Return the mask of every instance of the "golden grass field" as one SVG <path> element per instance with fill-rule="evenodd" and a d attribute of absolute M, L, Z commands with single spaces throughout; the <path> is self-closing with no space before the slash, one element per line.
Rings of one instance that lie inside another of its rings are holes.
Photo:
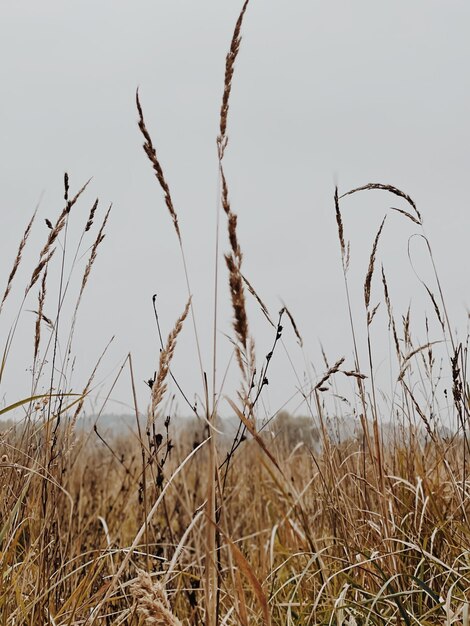
<path fill-rule="evenodd" d="M 238 393 L 229 401 L 239 429 L 228 442 L 219 435 L 218 398 L 210 392 L 211 370 L 200 369 L 205 401 L 202 407 L 183 406 L 195 416 L 190 426 L 174 431 L 166 410 L 169 384 L 184 394 L 170 369 L 181 331 L 193 315 L 189 278 L 186 306 L 167 337 L 162 337 L 158 371 L 149 385 L 148 408 L 144 415 L 138 412 L 132 358 L 129 354 L 123 366 L 132 384 L 129 402 L 135 406 L 135 436 L 101 433 L 98 418 L 90 431 L 79 427 L 99 363 L 82 389 L 64 392 L 69 351 L 58 351 L 59 320 L 64 333 L 63 305 L 69 293 L 63 267 L 67 251 L 64 234 L 85 187 L 72 194 L 67 174 L 64 181 L 64 206 L 50 230 L 26 285 L 17 287 L 17 275 L 35 218 L 28 224 L 7 278 L 0 311 L 19 293 L 20 314 L 32 299 L 36 317 L 31 367 L 31 393 L 0 409 L 0 622 L 1 626 L 198 625 L 332 625 L 336 626 L 470 624 L 470 550 L 468 454 L 469 387 L 467 377 L 467 345 L 456 340 L 436 271 L 437 291 L 425 288 L 448 350 L 444 365 L 451 381 L 447 400 L 455 428 L 445 431 L 436 420 L 436 363 L 433 341 L 420 346 L 411 335 L 409 314 L 396 320 L 386 278 L 375 261 L 383 224 L 373 241 L 363 291 L 368 362 L 360 363 L 356 327 L 351 325 L 355 362 L 354 370 L 345 370 L 344 359 L 324 364 L 324 372 L 304 393 L 310 412 L 306 417 L 273 416 L 271 423 L 261 423 L 257 416 L 271 361 L 276 356 L 285 323 L 291 325 L 301 344 L 301 332 L 286 307 L 274 319 L 242 272 L 243 258 L 224 165 L 230 97 L 247 1 L 237 21 L 227 58 L 217 146 L 219 167 L 221 223 L 227 222 L 227 238 L 220 241 L 221 250 L 228 249 L 218 273 L 226 272 L 233 315 L 232 342 L 239 373 Z M 378 278 L 399 374 L 396 385 L 395 428 L 383 434 L 380 391 L 375 382 L 371 343 L 376 307 L 371 302 L 372 277 Z M 66 346 L 71 346 L 78 312 L 104 237 L 109 211 L 97 221 L 101 208 L 97 202 L 90 208 L 81 239 L 95 233 L 68 326 Z M 343 438 L 332 436 L 335 418 L 326 408 L 336 377 L 346 375 L 354 382 L 355 435 Z M 186 270 L 186 260 L 178 215 L 137 94 L 138 123 L 148 160 L 163 194 Z M 256 354 L 245 299 L 252 297 L 272 328 L 273 344 L 263 360 Z M 372 184 L 352 190 L 348 194 L 379 190 L 398 199 L 402 217 L 421 228 L 422 217 L 412 198 L 392 185 Z M 342 194 L 332 192 L 332 210 L 336 212 L 338 243 L 349 307 L 349 248 L 341 214 Z M 14 368 L 15 320 L 3 341 L 0 382 L 7 368 Z M 44 302 L 57 302 L 55 319 L 45 317 Z M 59 284 L 51 284 L 48 271 L 54 263 L 59 269 Z M 49 392 L 39 392 L 39 378 L 50 377 Z M 308 435 L 310 419 L 315 428 L 315 445 Z M 416 393 L 416 379 L 424 392 Z"/>

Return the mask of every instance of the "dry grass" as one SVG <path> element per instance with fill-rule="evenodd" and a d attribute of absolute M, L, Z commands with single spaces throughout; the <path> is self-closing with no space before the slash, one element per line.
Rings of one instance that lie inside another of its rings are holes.
<path fill-rule="evenodd" d="M 225 487 L 223 528 L 218 546 L 218 619 L 229 624 L 266 623 L 264 602 L 273 624 L 370 623 L 462 624 L 462 618 L 448 622 L 446 617 L 464 610 L 470 586 L 468 571 L 468 499 L 462 491 L 462 439 L 436 443 L 419 440 L 410 430 L 399 433 L 383 457 L 386 485 L 384 494 L 379 488 L 374 461 L 367 457 L 364 468 L 360 442 L 328 446 L 328 455 L 315 454 L 304 445 L 286 438 L 285 424 L 280 439 L 266 439 L 272 461 L 255 439 L 245 442 L 243 452 L 233 460 Z M 139 531 L 144 524 L 138 444 L 109 439 L 114 456 L 98 441 L 85 443 L 82 434 L 46 468 L 42 460 L 41 419 L 3 435 L 1 531 L 2 544 L 0 614 L 5 624 L 169 623 L 205 624 L 205 516 L 197 512 L 204 503 L 209 460 L 202 447 L 174 480 L 162 499 L 153 480 L 146 486 L 149 501 L 161 500 L 149 523 L 147 542 Z M 192 446 L 181 435 L 165 469 L 165 484 Z M 147 569 L 170 589 L 173 611 L 160 599 L 160 584 L 150 587 L 149 576 L 138 572 Z M 102 604 L 112 580 L 114 589 Z M 142 585 L 132 582 L 138 576 Z"/>
<path fill-rule="evenodd" d="M 410 309 L 397 321 L 385 272 L 381 267 L 380 297 L 375 290 L 380 237 L 387 231 L 384 218 L 374 240 L 363 285 L 365 346 L 361 349 L 350 304 L 348 274 L 351 253 L 340 210 L 350 194 L 376 190 L 396 196 L 408 209 L 392 208 L 420 228 L 423 220 L 412 197 L 392 185 L 372 183 L 340 195 L 336 188 L 333 199 L 354 353 L 353 368 L 343 359 L 325 360 L 326 372 L 318 376 L 309 370 L 297 391 L 305 414 L 301 419 L 275 414 L 264 424 L 258 415 L 269 368 L 283 336 L 282 316 L 288 317 L 300 347 L 304 346 L 301 331 L 286 306 L 274 323 L 262 299 L 242 273 L 242 253 L 223 164 L 227 141 L 229 103 L 247 3 L 243 4 L 227 56 L 218 141 L 220 204 L 227 218 L 227 279 L 233 314 L 233 349 L 241 371 L 241 391 L 229 401 L 239 425 L 234 435 L 223 435 L 224 423 L 217 415 L 219 396 L 210 397 L 206 371 L 198 355 L 202 378 L 202 408 L 192 406 L 169 368 L 184 322 L 191 311 L 197 341 L 197 329 L 180 226 L 167 183 L 137 96 L 138 124 L 145 141 L 144 149 L 163 192 L 181 249 L 189 299 L 160 353 L 158 370 L 149 384 L 148 410 L 143 414 L 138 410 L 131 354 L 126 356 L 117 376 L 129 376 L 136 423 L 133 438 L 103 430 L 98 410 L 92 429 L 80 430 L 80 419 L 106 348 L 79 394 L 70 393 L 68 383 L 76 317 L 108 226 L 108 210 L 91 244 L 85 241 L 95 222 L 98 200 L 91 207 L 76 249 L 70 251 L 66 236 L 71 208 L 80 200 L 86 184 L 70 199 L 70 177 L 64 176 L 64 207 L 50 229 L 25 289 L 20 290 L 20 316 L 30 297 L 36 302 L 31 389 L 16 402 L 1 409 L 0 444 L 0 625 L 5 626 L 78 626 L 158 624 L 162 626 L 309 625 L 469 625 L 470 569 L 469 398 L 467 344 L 456 340 L 436 271 L 437 297 L 425 284 L 442 336 L 431 336 L 426 318 L 425 342 L 414 341 Z M 382 301 L 386 309 L 398 375 L 393 396 L 385 403 L 376 382 L 372 335 L 377 307 Z M 273 330 L 273 342 L 261 366 L 257 366 L 245 300 L 245 285 Z M 173 426 L 176 417 L 165 403 L 170 377 L 194 415 L 194 421 L 178 429 Z M 337 400 L 336 383 L 345 376 L 354 384 L 350 398 L 342 398 L 353 408 L 348 434 L 330 403 Z M 83 245 L 90 250 L 68 328 L 63 313 Z M 33 225 L 32 219 L 23 235 L 0 305 L 2 316 L 11 302 L 19 265 Z M 13 357 L 18 315 L 5 339 L 0 373 L 19 366 Z M 452 383 L 443 406 L 437 396 L 444 368 Z M 438 341 L 452 346 L 445 362 L 436 367 L 435 345 Z M 59 286 L 50 283 L 52 264 L 58 264 Z M 43 312 L 52 301 L 57 304 L 54 318 L 48 319 Z M 444 414 L 453 420 L 454 431 L 443 430 Z M 46 393 L 37 393 L 40 379 L 50 380 Z M 393 428 L 384 425 L 384 415 L 393 415 Z M 65 353 L 57 349 L 65 334 Z M 431 247 L 425 238 L 434 270 Z"/>

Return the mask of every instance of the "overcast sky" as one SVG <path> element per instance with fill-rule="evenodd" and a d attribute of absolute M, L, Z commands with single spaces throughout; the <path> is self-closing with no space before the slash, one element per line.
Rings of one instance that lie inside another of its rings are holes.
<path fill-rule="evenodd" d="M 263 408 L 269 415 L 293 395 L 311 364 L 322 372 L 320 340 L 331 362 L 344 355 L 352 369 L 352 347 L 337 238 L 333 198 L 335 182 L 342 192 L 373 181 L 392 184 L 412 195 L 423 215 L 424 229 L 431 242 L 452 319 L 461 336 L 465 335 L 469 289 L 469 238 L 470 104 L 470 4 L 464 0 L 408 0 L 404 1 L 348 0 L 252 0 L 246 14 L 232 92 L 225 165 L 233 211 L 238 214 L 245 273 L 275 317 L 283 299 L 292 311 L 305 342 L 303 353 L 286 323 L 284 343 L 274 358 Z M 79 234 L 95 196 L 100 198 L 100 218 L 111 201 L 114 206 L 80 311 L 74 346 L 77 361 L 71 386 L 81 389 L 110 336 L 116 335 L 96 378 L 95 407 L 108 389 L 125 354 L 132 351 L 142 411 L 149 397 L 144 384 L 158 364 L 158 343 L 151 305 L 152 293 L 157 293 L 163 335 L 167 335 L 188 297 L 178 244 L 160 190 L 142 149 L 135 107 L 135 89 L 139 86 L 146 119 L 172 192 L 185 246 L 205 369 L 211 372 L 215 225 L 218 189 L 216 140 L 226 54 L 242 1 L 84 0 L 27 0 L 0 4 L 0 135 L 2 227 L 0 269 L 5 283 L 21 236 L 40 197 L 38 218 L 25 254 L 23 269 L 0 320 L 2 343 L 15 317 L 25 285 L 48 232 L 44 218 L 54 221 L 62 208 L 63 174 L 67 170 L 74 191 L 92 176 L 92 182 L 71 217 L 70 239 Z M 399 319 L 411 302 L 416 322 L 416 342 L 425 342 L 424 315 L 434 316 L 431 303 L 412 270 L 407 255 L 408 238 L 421 229 L 388 208 L 407 206 L 389 194 L 374 191 L 344 199 L 342 206 L 346 236 L 351 242 L 350 285 L 355 319 L 360 337 L 364 328 L 363 283 L 373 239 L 385 212 L 389 214 L 377 256 L 387 272 L 395 313 Z M 2 401 L 11 402 L 28 393 L 27 371 L 31 358 L 36 293 L 27 301 L 1 391 Z M 178 344 L 173 369 L 189 397 L 202 390 L 192 328 L 189 320 Z M 219 383 L 230 355 L 231 314 L 224 266 L 220 278 Z M 389 382 L 387 319 L 383 305 L 372 327 L 377 367 Z M 260 363 L 270 348 L 274 333 L 250 300 L 250 321 Z M 432 281 L 423 244 L 414 238 L 410 249 L 419 274 Z M 111 395 L 116 401 L 108 410 L 127 412 L 131 397 L 128 378 Z M 53 318 L 56 293 L 51 281 L 44 311 Z M 239 375 L 232 365 L 226 391 L 232 395 Z M 372 303 L 383 298 L 378 273 L 373 284 Z M 76 267 L 74 298 L 86 261 L 85 256 Z M 221 220 L 221 252 L 228 249 L 225 222 Z M 288 408 L 304 412 L 297 395 Z M 433 320 L 430 339 L 441 339 Z"/>

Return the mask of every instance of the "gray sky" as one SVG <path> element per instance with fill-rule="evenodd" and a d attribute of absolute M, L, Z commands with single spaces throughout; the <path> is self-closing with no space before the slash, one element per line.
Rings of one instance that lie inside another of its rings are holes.
<path fill-rule="evenodd" d="M 139 86 L 146 119 L 172 192 L 181 227 L 188 262 L 205 368 L 211 367 L 215 219 L 217 203 L 216 136 L 226 54 L 241 4 L 240 0 L 161 1 L 24 1 L 0 3 L 0 79 L 4 96 L 0 100 L 2 247 L 0 258 L 1 274 L 5 282 L 24 228 L 42 192 L 39 215 L 16 288 L 0 320 L 2 343 L 14 318 L 23 288 L 47 233 L 44 218 L 54 219 L 61 210 L 63 172 L 69 172 L 73 190 L 91 176 L 95 177 L 72 217 L 70 229 L 78 234 L 96 195 L 101 199 L 101 217 L 108 202 L 115 204 L 81 309 L 73 348 L 78 360 L 72 383 L 80 389 L 109 338 L 116 335 L 97 377 L 105 394 L 119 363 L 132 351 L 143 410 L 148 391 L 141 381 L 151 376 L 159 357 L 150 296 L 157 292 L 163 333 L 167 334 L 186 301 L 186 290 L 178 246 L 160 190 L 142 150 L 135 109 L 135 88 Z M 283 299 L 288 304 L 306 341 L 303 355 L 286 323 L 285 346 L 301 381 L 308 362 L 323 371 L 319 340 L 332 361 L 345 354 L 352 369 L 352 349 L 339 256 L 333 199 L 335 181 L 343 192 L 369 182 L 391 183 L 413 196 L 423 214 L 425 231 L 431 241 L 454 326 L 465 335 L 468 299 L 469 225 L 467 182 L 470 165 L 470 78 L 468 73 L 470 4 L 463 0 L 354 1 L 252 0 L 246 15 L 232 93 L 228 132 L 230 139 L 225 164 L 233 210 L 239 215 L 239 236 L 244 255 L 244 271 L 275 316 Z M 390 210 L 377 258 L 385 266 L 398 319 L 412 301 L 418 341 L 425 342 L 424 313 L 434 316 L 427 296 L 413 274 L 407 256 L 408 237 L 419 229 Z M 364 327 L 362 288 L 373 237 L 388 206 L 406 206 L 388 193 L 370 192 L 343 200 L 342 207 L 347 238 L 351 240 L 351 291 L 358 330 Z M 26 370 L 31 361 L 34 315 L 24 312 L 1 394 L 8 403 L 29 392 Z M 265 398 L 267 412 L 276 409 L 294 393 L 298 382 L 283 347 L 274 359 Z M 173 369 L 189 396 L 202 392 L 192 330 L 188 322 L 178 346 Z M 225 269 L 222 265 L 220 287 L 219 381 L 231 349 L 223 334 L 231 331 Z M 381 307 L 373 328 L 376 362 L 386 384 L 389 378 L 385 307 Z M 260 362 L 269 350 L 273 332 L 250 301 L 250 320 Z M 414 239 L 413 257 L 422 275 L 431 277 L 423 245 Z M 128 379 L 112 395 L 120 402 L 131 403 Z M 239 374 L 231 367 L 226 390 L 232 395 Z M 378 274 L 373 284 L 373 303 L 383 297 Z M 52 317 L 55 304 L 52 283 L 45 313 Z M 79 284 L 86 259 L 79 261 L 74 284 Z M 229 248 L 222 218 L 221 250 Z M 36 309 L 35 293 L 24 309 Z M 441 338 L 434 324 L 430 338 Z"/>

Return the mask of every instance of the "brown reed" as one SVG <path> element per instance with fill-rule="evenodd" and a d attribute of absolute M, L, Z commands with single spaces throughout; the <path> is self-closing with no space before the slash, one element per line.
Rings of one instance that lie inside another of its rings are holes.
<path fill-rule="evenodd" d="M 228 233 L 231 249 L 231 253 L 225 255 L 226 264 L 229 271 L 229 285 L 231 296 L 234 319 L 233 324 L 236 336 L 242 346 L 246 350 L 248 335 L 248 323 L 241 267 L 243 258 L 237 235 L 237 216 L 232 212 L 228 192 L 228 188 L 221 161 L 219 164 L 221 177 L 222 189 L 222 206 L 228 218 Z M 240 365 L 241 366 L 240 355 L 236 355 Z"/>
<path fill-rule="evenodd" d="M 237 229 L 237 215 L 232 212 L 228 192 L 228 188 L 223 168 L 220 163 L 220 168 L 222 187 L 222 206 L 227 216 L 228 222 L 228 234 L 231 247 L 234 256 L 237 260 L 238 263 L 241 267 L 242 259 L 242 255 L 240 246 L 238 241 L 236 229 Z"/>
<path fill-rule="evenodd" d="M 248 380 L 244 359 L 246 360 L 247 343 L 249 335 L 244 288 L 244 282 L 241 270 L 243 257 L 237 235 L 237 216 L 231 209 L 227 183 L 222 163 L 228 140 L 226 134 L 229 105 L 235 62 L 239 52 L 241 40 L 241 28 L 249 0 L 245 0 L 243 6 L 236 23 L 229 51 L 226 57 L 224 88 L 220 114 L 220 130 L 217 140 L 220 176 L 221 180 L 221 203 L 228 220 L 228 235 L 231 249 L 231 253 L 224 255 L 229 274 L 229 286 L 234 316 L 233 325 L 239 345 L 235 351 L 237 360 L 244 379 Z M 250 362 L 254 362 L 254 341 L 250 348 Z M 264 313 L 268 311 L 252 289 L 252 293 L 261 305 Z M 241 354 L 239 346 L 243 347 L 245 355 Z"/>
<path fill-rule="evenodd" d="M 164 176 L 163 170 L 157 157 L 157 154 L 151 138 L 146 126 L 140 101 L 138 89 L 136 92 L 136 104 L 139 116 L 138 126 L 145 140 L 143 147 L 146 154 L 151 163 L 157 179 L 164 193 L 165 202 L 173 222 L 174 227 L 179 241 L 181 242 L 181 236 L 178 222 L 178 218 L 174 207 L 169 187 Z"/>
<path fill-rule="evenodd" d="M 240 269 L 235 259 L 233 254 L 226 254 L 225 257 L 226 264 L 229 271 L 229 285 L 234 316 L 233 325 L 236 336 L 240 344 L 246 349 L 248 337 L 248 322 L 247 318 L 245 298 L 242 279 Z"/>
<path fill-rule="evenodd" d="M 235 62 L 239 52 L 241 40 L 241 29 L 244 17 L 249 1 L 250 0 L 246 0 L 239 15 L 234 31 L 229 51 L 226 57 L 224 88 L 220 113 L 220 126 L 219 135 L 217 141 L 219 152 L 219 160 L 223 158 L 224 153 L 227 143 L 227 138 L 226 134 L 228 113 L 229 109 L 229 103 Z"/>

